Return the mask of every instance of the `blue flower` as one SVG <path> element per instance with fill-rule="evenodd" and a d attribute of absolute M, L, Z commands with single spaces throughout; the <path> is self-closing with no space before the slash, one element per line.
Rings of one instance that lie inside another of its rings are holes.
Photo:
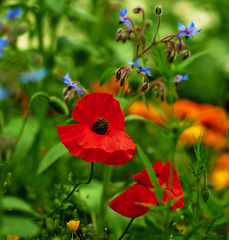
<path fill-rule="evenodd" d="M 192 23 L 187 26 L 185 26 L 180 23 L 178 23 L 178 28 L 180 31 L 177 35 L 177 36 L 181 36 L 185 35 L 187 38 L 191 38 L 191 36 L 193 36 L 197 33 L 201 31 L 201 29 L 197 30 L 193 30 L 195 29 L 195 25 L 194 22 L 190 22 Z"/>
<path fill-rule="evenodd" d="M 50 71 L 46 68 L 44 67 L 42 68 L 41 68 L 33 72 L 25 72 L 21 74 L 20 73 L 19 79 L 22 80 L 20 81 L 24 83 L 31 82 L 38 82 L 42 80 Z"/>
<path fill-rule="evenodd" d="M 0 39 L 0 57 L 1 59 L 3 55 L 2 50 L 4 49 L 8 42 L 7 39 L 1 38 Z"/>
<path fill-rule="evenodd" d="M 78 93 L 83 94 L 83 91 L 79 88 L 77 87 L 77 83 L 76 82 L 72 82 L 70 78 L 69 73 L 68 73 L 64 76 L 66 77 L 62 77 L 63 82 L 67 84 L 76 90 Z"/>
<path fill-rule="evenodd" d="M 135 62 L 128 62 L 128 64 L 136 66 L 138 70 L 146 73 L 147 75 L 152 77 L 154 75 L 151 75 L 149 71 L 150 67 L 145 67 L 147 68 L 140 67 L 138 61 L 139 63 L 139 58 L 137 58 Z"/>
<path fill-rule="evenodd" d="M 120 14 L 121 22 L 123 22 L 125 26 L 126 25 L 128 28 L 129 31 L 130 29 L 129 24 L 130 26 L 131 22 L 128 18 L 127 20 L 127 8 L 122 9 L 124 10 L 120 10 Z"/>
<path fill-rule="evenodd" d="M 1 87 L 1 84 L 0 87 L 0 101 L 7 99 L 9 96 L 10 95 L 9 90 L 6 89 Z"/>
<path fill-rule="evenodd" d="M 175 83 L 178 83 L 182 81 L 187 80 L 187 77 L 190 75 L 188 74 L 184 75 L 183 76 L 181 75 L 176 75 L 175 79 L 174 80 Z"/>
<path fill-rule="evenodd" d="M 10 8 L 8 10 L 7 19 L 10 20 L 14 19 L 20 16 L 22 12 L 22 9 L 19 7 L 14 10 Z"/>

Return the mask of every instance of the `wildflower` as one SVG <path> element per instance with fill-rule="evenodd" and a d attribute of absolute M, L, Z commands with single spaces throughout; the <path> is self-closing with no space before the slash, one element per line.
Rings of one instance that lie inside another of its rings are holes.
<path fill-rule="evenodd" d="M 133 218 L 141 216 L 145 214 L 148 210 L 150 205 L 157 205 L 158 201 L 154 192 L 153 191 L 153 186 L 146 169 L 145 169 L 134 176 L 134 179 L 137 183 L 132 186 L 117 197 L 108 203 L 109 207 L 123 216 Z M 184 206 L 183 199 L 183 193 L 177 173 L 173 165 L 172 167 L 173 169 L 171 192 L 169 192 L 169 179 L 171 163 L 167 163 L 163 165 L 161 161 L 156 161 L 152 166 L 158 178 L 159 186 L 164 186 L 164 191 L 162 199 L 162 204 L 166 205 L 170 197 L 170 200 L 176 200 L 171 206 L 172 209 L 176 209 Z"/>
<path fill-rule="evenodd" d="M 1 87 L 1 84 L 0 87 L 0 101 L 4 100 L 8 98 L 10 94 L 9 90 L 6 89 Z"/>
<path fill-rule="evenodd" d="M 147 75 L 152 77 L 154 75 L 151 75 L 149 71 L 150 67 L 145 67 L 147 68 L 140 67 L 139 63 L 137 62 L 139 62 L 139 58 L 137 58 L 135 62 L 128 62 L 129 65 L 133 65 L 136 66 L 140 73 L 141 72 L 145 72 Z"/>
<path fill-rule="evenodd" d="M 67 222 L 67 225 L 71 231 L 75 231 L 78 230 L 80 223 L 80 221 L 70 220 L 71 221 Z"/>
<path fill-rule="evenodd" d="M 14 19 L 20 16 L 22 12 L 22 9 L 19 7 L 14 10 L 10 8 L 9 7 L 8 12 L 7 19 L 10 20 Z"/>
<path fill-rule="evenodd" d="M 175 83 L 178 83 L 182 81 L 187 80 L 187 77 L 190 75 L 188 74 L 184 75 L 183 76 L 181 75 L 176 75 L 175 79 L 174 80 Z"/>
<path fill-rule="evenodd" d="M 129 24 L 130 26 L 131 22 L 128 18 L 127 20 L 127 8 L 122 9 L 124 10 L 120 10 L 120 14 L 121 22 L 125 23 L 123 24 L 127 26 L 130 31 L 130 29 Z"/>
<path fill-rule="evenodd" d="M 7 39 L 1 38 L 0 39 L 0 58 L 2 58 L 3 54 L 2 53 L 3 48 L 4 49 L 8 42 Z"/>
<path fill-rule="evenodd" d="M 106 93 L 92 93 L 85 96 L 78 101 L 72 112 L 72 118 L 81 123 L 79 124 L 57 126 L 58 133 L 61 141 L 72 155 L 79 157 L 88 162 L 101 162 L 110 165 L 122 165 L 131 159 L 136 149 L 135 145 L 127 134 L 123 132 L 125 125 L 124 115 L 121 110 L 119 102 L 110 94 Z"/>
<path fill-rule="evenodd" d="M 177 35 L 177 36 L 181 36 L 185 35 L 187 39 L 188 38 L 192 38 L 190 37 L 193 36 L 197 33 L 201 31 L 201 29 L 197 30 L 193 30 L 195 29 L 195 25 L 193 21 L 192 23 L 187 26 L 185 26 L 180 23 L 178 23 L 178 28 L 180 31 Z"/>
<path fill-rule="evenodd" d="M 71 87 L 75 89 L 78 93 L 83 94 L 83 91 L 79 88 L 77 87 L 77 83 L 76 82 L 72 82 L 70 78 L 69 73 L 67 73 L 64 78 L 63 76 L 62 78 L 65 84 L 66 83 L 67 84 Z"/>
<path fill-rule="evenodd" d="M 37 82 L 41 81 L 44 77 L 46 77 L 49 72 L 49 70 L 48 69 L 43 67 L 44 68 L 41 68 L 33 72 L 25 72 L 20 75 L 19 78 L 23 83 L 30 82 Z"/>
<path fill-rule="evenodd" d="M 7 235 L 7 240 L 19 240 L 19 237 L 10 235 Z"/>

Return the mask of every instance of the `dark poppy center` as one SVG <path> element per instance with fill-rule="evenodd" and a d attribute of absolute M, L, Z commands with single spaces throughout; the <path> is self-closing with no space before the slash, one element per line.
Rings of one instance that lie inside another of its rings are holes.
<path fill-rule="evenodd" d="M 103 118 L 97 118 L 97 119 L 93 125 L 92 127 L 92 131 L 98 134 L 103 135 L 107 132 L 109 125 L 108 121 Z"/>

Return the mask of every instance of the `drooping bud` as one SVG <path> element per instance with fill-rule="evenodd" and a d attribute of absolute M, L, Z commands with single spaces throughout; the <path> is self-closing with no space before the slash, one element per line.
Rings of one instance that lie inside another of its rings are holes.
<path fill-rule="evenodd" d="M 201 195 L 205 203 L 206 202 L 207 202 L 211 193 L 210 189 L 206 186 L 204 186 L 201 192 Z"/>
<path fill-rule="evenodd" d="M 142 87 L 142 91 L 144 91 L 148 89 L 149 85 L 148 83 L 144 83 Z"/>
<path fill-rule="evenodd" d="M 116 77 L 115 82 L 118 82 L 120 80 L 121 76 L 122 73 L 120 68 L 116 70 Z"/>
<path fill-rule="evenodd" d="M 162 7 L 161 6 L 157 6 L 155 9 L 156 16 L 157 14 L 159 17 L 162 13 Z"/>
<path fill-rule="evenodd" d="M 145 23 L 145 27 L 149 28 L 151 26 L 152 22 L 151 20 L 146 20 Z"/>
<path fill-rule="evenodd" d="M 139 7 L 137 7 L 133 9 L 134 14 L 135 13 L 139 13 L 142 9 Z"/>
<path fill-rule="evenodd" d="M 67 115 L 68 113 L 69 112 L 67 107 L 65 103 L 58 98 L 54 96 L 51 97 L 50 96 L 48 102 L 51 108 L 55 111 L 60 114 Z"/>
<path fill-rule="evenodd" d="M 186 60 L 190 55 L 190 53 L 186 53 L 183 58 L 183 60 Z"/>

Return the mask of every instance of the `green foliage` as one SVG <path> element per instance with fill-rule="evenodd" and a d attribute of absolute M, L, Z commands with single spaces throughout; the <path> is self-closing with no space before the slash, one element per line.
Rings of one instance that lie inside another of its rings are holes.
<path fill-rule="evenodd" d="M 38 168 L 37 173 L 40 174 L 46 170 L 48 168 L 56 161 L 62 156 L 68 152 L 64 145 L 60 142 L 58 143 L 52 147 L 41 161 Z"/>

